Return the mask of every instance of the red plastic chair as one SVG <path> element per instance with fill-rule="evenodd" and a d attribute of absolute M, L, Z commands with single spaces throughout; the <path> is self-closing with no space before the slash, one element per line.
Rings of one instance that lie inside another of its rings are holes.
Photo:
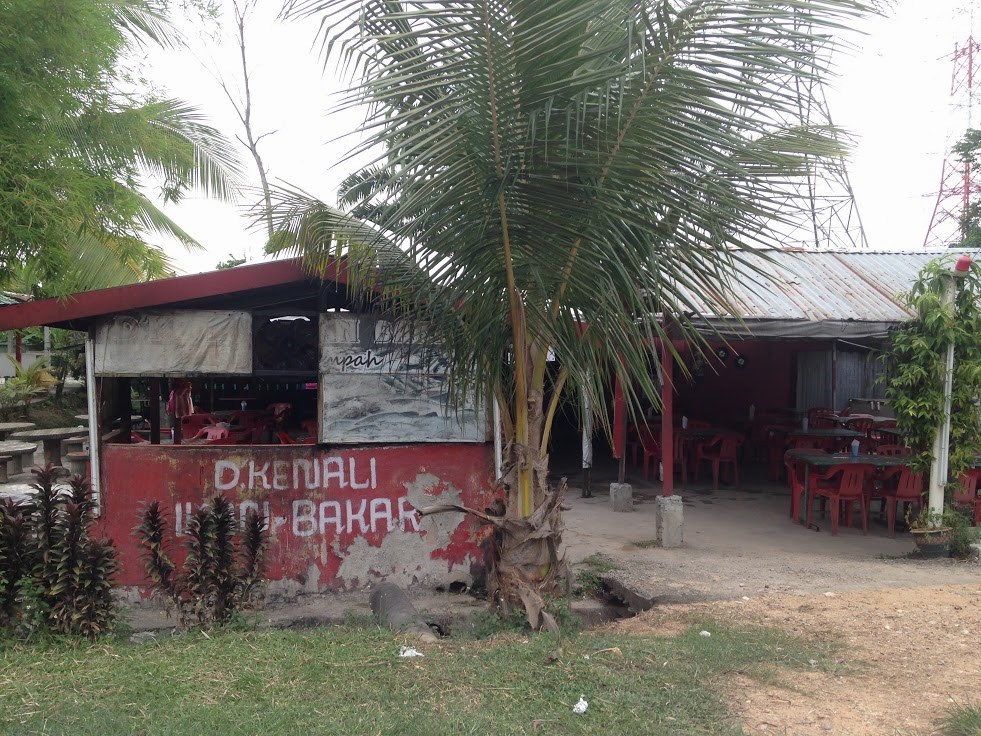
<path fill-rule="evenodd" d="M 786 455 L 784 459 L 788 484 L 791 493 L 790 514 L 790 518 L 796 522 L 800 514 L 800 507 L 804 494 L 803 465 L 795 458 Z"/>
<path fill-rule="evenodd" d="M 626 428 L 626 432 L 625 439 L 627 448 L 630 452 L 632 465 L 637 467 L 638 461 L 638 454 L 641 448 L 641 443 L 637 426 L 633 424 L 629 424 Z"/>
<path fill-rule="evenodd" d="M 271 414 L 275 425 L 279 429 L 285 428 L 287 421 L 292 412 L 292 403 L 274 403 L 267 406 L 266 411 Z"/>
<path fill-rule="evenodd" d="M 833 428 L 835 423 L 831 417 L 835 414 L 834 409 L 829 407 L 814 407 L 807 410 L 808 426 L 811 428 Z"/>
<path fill-rule="evenodd" d="M 652 466 L 651 460 L 654 459 L 659 462 L 661 458 L 661 449 L 659 440 L 648 426 L 644 425 L 637 428 L 637 435 L 643 455 L 643 477 L 647 480 L 651 480 Z"/>
<path fill-rule="evenodd" d="M 952 507 L 966 509 L 971 516 L 973 525 L 981 524 L 981 500 L 978 496 L 977 491 L 981 474 L 981 469 L 972 469 L 961 474 L 958 478 L 958 482 L 952 497 Z"/>
<path fill-rule="evenodd" d="M 229 436 L 229 430 L 227 427 L 209 426 L 204 426 L 199 430 L 197 434 L 189 439 L 199 439 L 203 438 L 209 440 L 214 440 L 227 439 Z"/>
<path fill-rule="evenodd" d="M 856 501 L 860 504 L 864 534 L 868 534 L 869 500 L 865 491 L 867 478 L 873 471 L 873 466 L 866 464 L 850 464 L 834 466 L 824 473 L 811 473 L 810 478 L 812 485 L 810 498 L 808 503 L 806 523 L 810 526 L 814 500 L 820 498 L 827 498 L 831 508 L 831 534 L 837 536 L 842 503 L 846 505 L 846 524 L 850 525 L 853 506 Z"/>
<path fill-rule="evenodd" d="M 731 466 L 734 483 L 739 485 L 738 459 L 737 452 L 743 440 L 742 435 L 734 432 L 725 432 L 707 441 L 697 443 L 695 447 L 694 460 L 694 478 L 697 482 L 701 462 L 706 461 L 711 464 L 713 477 L 713 489 L 719 489 L 721 465 Z"/>
<path fill-rule="evenodd" d="M 206 426 L 216 425 L 218 421 L 214 416 L 209 413 L 202 413 L 204 412 L 186 415 L 180 418 L 181 430 L 181 435 L 186 438 L 196 435 L 200 430 Z"/>
<path fill-rule="evenodd" d="M 851 418 L 847 421 L 845 426 L 849 429 L 867 434 L 873 428 L 874 420 L 870 417 L 863 417 L 860 416 Z"/>
<path fill-rule="evenodd" d="M 910 449 L 904 445 L 894 444 L 880 444 L 876 449 L 876 454 L 886 456 L 906 456 L 910 454 Z"/>
<path fill-rule="evenodd" d="M 910 506 L 923 507 L 923 473 L 915 473 L 906 466 L 889 468 L 883 473 L 884 491 L 883 496 L 886 504 L 887 526 L 887 533 L 889 537 L 895 537 L 895 525 L 899 503 L 904 503 Z M 895 486 L 890 481 L 894 478 L 899 478 Z"/>

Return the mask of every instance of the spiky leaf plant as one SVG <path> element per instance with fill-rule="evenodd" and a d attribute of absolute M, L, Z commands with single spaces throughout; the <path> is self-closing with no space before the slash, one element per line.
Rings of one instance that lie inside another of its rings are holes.
<path fill-rule="evenodd" d="M 248 600 L 261 575 L 267 542 L 266 522 L 263 516 L 252 511 L 247 513 L 242 534 L 238 533 L 232 505 L 224 496 L 218 495 L 199 508 L 189 518 L 185 532 L 185 558 L 180 573 L 170 558 L 165 530 L 167 524 L 158 502 L 154 501 L 147 506 L 135 531 L 140 539 L 145 566 L 151 587 L 167 596 L 174 607 L 181 629 L 196 625 L 224 624 Z M 236 555 L 236 544 L 241 544 L 241 551 Z"/>
<path fill-rule="evenodd" d="M 112 541 L 92 539 L 90 530 L 93 520 L 88 485 L 82 478 L 73 479 L 68 489 L 59 487 L 57 480 L 63 469 L 49 465 L 36 471 L 35 495 L 30 502 L 17 502 L 7 499 L 0 505 L 0 628 L 28 637 L 45 632 L 93 638 L 111 629 L 115 616 L 112 586 L 117 569 Z"/>

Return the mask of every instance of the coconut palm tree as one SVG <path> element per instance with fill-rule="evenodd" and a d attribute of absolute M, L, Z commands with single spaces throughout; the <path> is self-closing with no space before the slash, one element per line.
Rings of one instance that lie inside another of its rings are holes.
<path fill-rule="evenodd" d="M 551 424 L 564 397 L 585 399 L 608 429 L 603 390 L 618 376 L 632 408 L 659 398 L 653 343 L 696 333 L 695 293 L 727 313 L 726 281 L 745 251 L 773 244 L 769 234 L 791 190 L 787 183 L 825 157 L 841 153 L 832 131 L 785 123 L 801 109 L 797 82 L 822 71 L 812 49 L 816 40 L 852 22 L 867 9 L 854 0 L 548 0 L 404 0 L 293 0 L 285 14 L 319 19 L 324 58 L 344 61 L 354 77 L 349 104 L 367 106 L 366 139 L 356 151 L 377 154 L 374 164 L 348 180 L 338 209 L 296 190 L 279 192 L 274 250 L 302 253 L 312 269 L 323 269 L 331 258 L 342 254 L 363 285 L 380 291 L 379 304 L 430 322 L 448 356 L 457 397 L 492 396 L 500 409 L 505 438 L 505 510 L 501 517 L 473 511 L 498 528 L 499 559 L 490 587 L 505 604 L 524 606 L 533 625 L 554 623 L 541 609 L 564 580 L 565 569 L 558 552 L 563 485 L 547 485 Z"/>

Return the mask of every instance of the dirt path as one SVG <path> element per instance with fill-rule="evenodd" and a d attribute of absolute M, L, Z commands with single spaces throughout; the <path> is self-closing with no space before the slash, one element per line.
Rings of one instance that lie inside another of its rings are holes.
<path fill-rule="evenodd" d="M 843 644 L 834 668 L 780 673 L 763 683 L 740 673 L 722 684 L 729 704 L 744 724 L 746 734 L 792 736 L 927 736 L 937 733 L 936 716 L 959 704 L 981 704 L 981 564 L 948 560 L 918 560 L 908 557 L 914 546 L 907 534 L 890 539 L 877 522 L 866 537 L 860 530 L 842 529 L 838 536 L 807 530 L 788 521 L 785 491 L 766 487 L 714 492 L 689 490 L 684 497 L 685 545 L 678 549 L 661 549 L 645 543 L 654 537 L 653 494 L 642 486 L 635 494 L 635 513 L 612 513 L 607 498 L 581 499 L 573 491 L 566 516 L 569 559 L 581 568 L 590 556 L 598 554 L 618 568 L 617 575 L 658 593 L 654 609 L 614 625 L 622 631 L 678 632 L 692 618 L 708 615 L 733 622 L 781 627 L 793 633 Z"/>
<path fill-rule="evenodd" d="M 744 600 L 665 605 L 615 625 L 620 631 L 676 633 L 692 616 L 707 615 L 734 622 L 776 626 L 801 635 L 844 643 L 833 670 L 777 673 L 777 677 L 764 683 L 739 673 L 723 685 L 732 708 L 740 717 L 748 734 L 878 736 L 905 734 L 924 736 L 937 733 L 935 715 L 956 705 L 981 704 L 977 683 L 981 677 L 981 584 L 855 591 L 839 594 L 797 596 L 787 595 L 762 595 Z"/>

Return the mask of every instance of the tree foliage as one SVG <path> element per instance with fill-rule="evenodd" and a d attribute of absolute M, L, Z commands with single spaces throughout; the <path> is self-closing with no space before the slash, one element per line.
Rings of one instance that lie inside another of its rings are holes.
<path fill-rule="evenodd" d="M 951 278 L 952 256 L 932 261 L 922 270 L 906 297 L 906 305 L 915 316 L 893 332 L 890 351 L 887 356 L 889 380 L 885 394 L 895 412 L 899 428 L 904 432 L 906 442 L 913 452 L 909 463 L 918 471 L 928 472 L 935 459 L 932 452 L 935 435 L 944 418 L 944 384 L 947 346 L 953 343 L 955 356 L 952 390 L 950 444 L 948 477 L 954 479 L 965 469 L 974 465 L 976 455 L 981 453 L 981 407 L 978 402 L 981 390 L 981 268 L 974 262 L 965 277 L 959 280 L 953 304 L 944 306 L 944 292 Z"/>
<path fill-rule="evenodd" d="M 810 170 L 823 157 L 841 154 L 833 130 L 809 128 L 800 118 L 802 82 L 823 71 L 812 49 L 864 11 L 860 1 L 554 0 L 356 2 L 352 0 L 293 0 L 286 13 L 319 18 L 325 58 L 345 63 L 354 80 L 349 103 L 367 106 L 365 154 L 382 151 L 375 163 L 348 180 L 339 210 L 296 190 L 278 196 L 276 250 L 302 253 L 311 267 L 324 272 L 331 257 L 345 255 L 349 277 L 381 295 L 378 303 L 431 323 L 447 353 L 457 397 L 491 394 L 500 408 L 505 437 L 505 515 L 480 517 L 499 528 L 499 564 L 491 583 L 503 600 L 535 613 L 564 575 L 557 553 L 561 493 L 546 484 L 551 425 L 563 396 L 586 398 L 603 426 L 610 427 L 603 390 L 619 376 L 635 412 L 644 401 L 659 402 L 653 342 L 696 333 L 706 303 L 718 314 L 728 314 L 727 280 L 746 250 L 771 242 L 768 229 L 792 196 L 789 180 Z"/>
<path fill-rule="evenodd" d="M 172 270 L 165 253 L 143 240 L 148 232 L 164 233 L 193 248 L 197 242 L 157 208 L 140 190 L 142 177 L 148 174 L 160 181 L 165 200 L 178 201 L 191 187 L 218 197 L 231 197 L 239 169 L 233 149 L 193 108 L 175 99 L 161 99 L 142 91 L 139 82 L 125 72 L 126 55 L 148 43 L 174 43 L 175 35 L 167 20 L 165 0 L 61 0 L 52 3 L 33 0 L 12 0 L 0 4 L 0 284 L 27 292 L 61 293 L 160 276 Z"/>

